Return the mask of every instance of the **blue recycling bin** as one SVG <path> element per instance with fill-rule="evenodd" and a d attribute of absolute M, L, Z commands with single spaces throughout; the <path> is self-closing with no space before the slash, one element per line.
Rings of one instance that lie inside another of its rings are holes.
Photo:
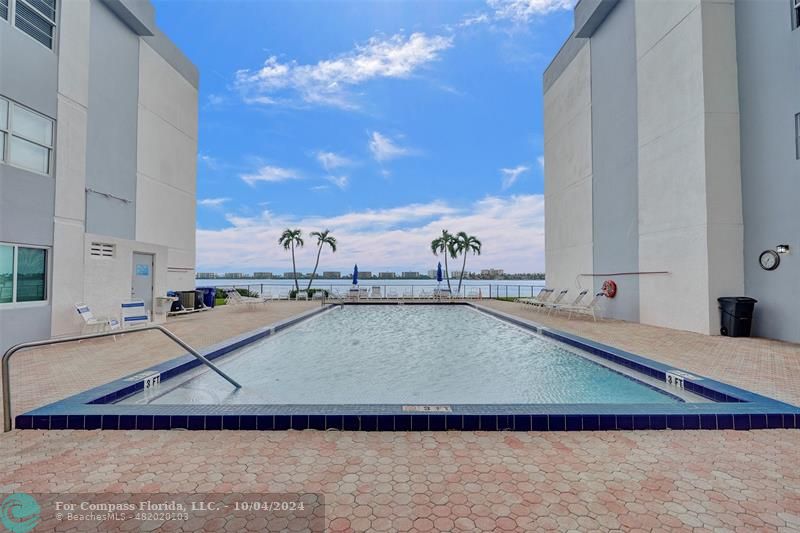
<path fill-rule="evenodd" d="M 215 306 L 216 292 L 216 287 L 198 287 L 197 290 L 202 291 L 203 295 L 203 304 L 207 307 L 213 308 Z"/>

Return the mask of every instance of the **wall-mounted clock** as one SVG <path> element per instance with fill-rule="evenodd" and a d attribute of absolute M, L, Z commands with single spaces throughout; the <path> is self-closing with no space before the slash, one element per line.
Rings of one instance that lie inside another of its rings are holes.
<path fill-rule="evenodd" d="M 772 250 L 766 250 L 760 254 L 759 259 L 760 266 L 765 270 L 770 271 L 777 269 L 780 263 L 780 255 L 776 252 Z"/>

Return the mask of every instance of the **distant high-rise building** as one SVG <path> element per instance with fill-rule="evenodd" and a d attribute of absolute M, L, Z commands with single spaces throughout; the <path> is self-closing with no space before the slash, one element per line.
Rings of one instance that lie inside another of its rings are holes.
<path fill-rule="evenodd" d="M 402 272 L 401 277 L 404 279 L 414 279 L 419 278 L 421 274 L 418 272 Z M 434 274 L 435 276 L 435 271 Z"/>
<path fill-rule="evenodd" d="M 272 279 L 273 277 L 273 273 L 271 272 L 254 272 L 253 277 L 257 279 Z"/>
<path fill-rule="evenodd" d="M 373 275 L 371 271 L 359 271 L 358 278 L 361 279 L 371 279 Z"/>
<path fill-rule="evenodd" d="M 223 277 L 227 279 L 240 279 L 244 276 L 243 275 L 242 273 L 230 272 L 232 273 L 227 273 L 223 274 Z"/>
<path fill-rule="evenodd" d="M 493 278 L 505 275 L 503 269 L 496 269 L 492 268 L 490 269 L 481 269 L 481 277 L 486 278 Z"/>
<path fill-rule="evenodd" d="M 327 271 L 322 273 L 322 278 L 325 279 L 340 279 L 341 277 L 341 272 L 335 271 Z"/>
<path fill-rule="evenodd" d="M 394 272 L 381 272 L 377 275 L 379 279 L 395 279 L 396 277 L 396 273 Z"/>

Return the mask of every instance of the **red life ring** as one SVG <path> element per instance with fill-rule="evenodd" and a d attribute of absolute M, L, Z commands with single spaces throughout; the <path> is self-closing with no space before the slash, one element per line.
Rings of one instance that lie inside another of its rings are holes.
<path fill-rule="evenodd" d="M 601 291 L 607 298 L 614 298 L 617 292 L 617 285 L 612 279 L 604 281 L 602 286 Z"/>

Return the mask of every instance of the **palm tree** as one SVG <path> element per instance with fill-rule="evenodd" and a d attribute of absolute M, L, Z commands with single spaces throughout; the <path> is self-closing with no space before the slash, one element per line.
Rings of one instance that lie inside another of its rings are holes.
<path fill-rule="evenodd" d="M 310 235 L 317 238 L 318 252 L 316 258 L 316 262 L 307 289 L 308 290 L 310 289 L 319 264 L 320 257 L 323 247 L 327 244 L 331 249 L 332 254 L 336 252 L 337 242 L 335 237 L 330 234 L 330 230 L 327 229 L 321 232 L 311 232 Z"/>
<path fill-rule="evenodd" d="M 302 238 L 302 230 L 298 228 L 294 229 L 290 229 L 286 228 L 280 237 L 278 242 L 286 251 L 291 249 L 293 268 L 293 273 L 296 290 L 299 291 L 299 285 L 297 275 L 295 257 L 295 248 L 304 246 L 304 242 Z"/>
<path fill-rule="evenodd" d="M 480 255 L 481 251 L 481 242 L 477 238 L 462 231 L 457 233 L 452 242 L 452 250 L 454 259 L 459 254 L 463 254 L 463 258 L 457 293 L 460 293 L 464 276 L 467 253 L 471 251 L 474 254 Z"/>
<path fill-rule="evenodd" d="M 445 264 L 445 277 L 447 281 L 448 289 L 449 291 L 451 289 L 450 284 L 450 280 L 448 264 L 448 255 L 454 258 L 456 257 L 452 246 L 454 237 L 446 230 L 442 230 L 442 235 L 431 242 L 431 250 L 435 256 L 440 252 L 444 254 Z"/>

